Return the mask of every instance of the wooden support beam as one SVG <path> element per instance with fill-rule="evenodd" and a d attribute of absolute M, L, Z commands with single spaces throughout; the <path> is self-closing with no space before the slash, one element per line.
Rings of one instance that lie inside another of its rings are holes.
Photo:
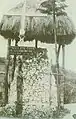
<path fill-rule="evenodd" d="M 11 39 L 8 39 L 8 47 L 7 51 L 8 49 L 7 54 L 7 62 L 6 67 L 5 80 L 5 106 L 8 102 L 8 75 L 9 67 L 10 59 L 9 50 L 9 46 L 11 46 Z"/>
<path fill-rule="evenodd" d="M 59 61 L 59 57 L 61 45 L 59 43 L 57 53 L 58 62 Z"/>
<path fill-rule="evenodd" d="M 15 67 L 16 65 L 16 55 L 14 55 L 14 60 L 13 65 L 12 76 L 12 82 L 14 78 Z M 16 39 L 15 42 L 15 46 L 17 46 L 18 41 Z"/>
<path fill-rule="evenodd" d="M 38 42 L 35 38 L 35 48 L 39 47 L 38 46 Z"/>
<path fill-rule="evenodd" d="M 21 115 L 22 114 L 23 106 L 23 77 L 21 76 L 22 68 L 22 61 L 19 57 L 18 70 L 17 83 L 17 98 L 16 111 L 16 115 Z"/>

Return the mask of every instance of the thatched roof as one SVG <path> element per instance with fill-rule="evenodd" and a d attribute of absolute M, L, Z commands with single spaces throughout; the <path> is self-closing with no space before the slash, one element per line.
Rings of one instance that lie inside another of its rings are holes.
<path fill-rule="evenodd" d="M 53 28 L 53 23 L 52 16 L 48 16 L 46 17 L 26 17 L 25 26 L 25 36 L 24 40 L 26 41 L 29 40 L 27 41 L 31 41 L 35 39 L 36 39 L 42 42 L 50 43 L 54 43 Z M 64 44 L 62 43 L 68 44 L 72 42 L 72 41 L 75 37 L 75 31 L 72 21 L 68 18 L 70 17 L 64 16 L 60 16 L 62 17 L 58 17 L 56 18 L 57 34 L 57 39 L 59 44 Z M 4 15 L 0 25 L 0 34 L 6 38 L 17 39 L 19 39 L 20 23 L 20 15 L 14 16 L 12 16 Z M 23 6 L 23 4 L 20 4 L 14 8 L 10 10 L 10 13 L 20 13 Z M 37 15 L 36 8 L 34 14 Z"/>

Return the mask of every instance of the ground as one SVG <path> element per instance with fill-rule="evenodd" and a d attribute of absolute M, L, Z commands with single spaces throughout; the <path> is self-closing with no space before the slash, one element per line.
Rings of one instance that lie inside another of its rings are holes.
<path fill-rule="evenodd" d="M 68 114 L 63 118 L 61 119 L 76 119 L 72 117 L 74 116 L 71 115 L 76 114 L 76 103 L 72 103 L 74 104 L 66 104 L 64 107 L 70 110 L 70 113 Z M 5 118 L 1 117 L 0 118 L 1 119 L 19 119 L 17 118 L 9 118 L 3 117 Z"/>
<path fill-rule="evenodd" d="M 69 104 L 65 105 L 65 109 L 66 108 L 70 110 L 70 114 L 68 114 L 62 119 L 74 119 L 72 115 L 75 114 L 76 114 L 76 103 L 72 103 L 74 104 Z"/>

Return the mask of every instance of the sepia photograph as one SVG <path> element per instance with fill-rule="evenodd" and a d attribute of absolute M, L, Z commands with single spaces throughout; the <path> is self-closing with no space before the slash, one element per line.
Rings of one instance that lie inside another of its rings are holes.
<path fill-rule="evenodd" d="M 74 0 L 5 0 L 0 0 L 0 119 L 76 119 L 76 1 Z"/>

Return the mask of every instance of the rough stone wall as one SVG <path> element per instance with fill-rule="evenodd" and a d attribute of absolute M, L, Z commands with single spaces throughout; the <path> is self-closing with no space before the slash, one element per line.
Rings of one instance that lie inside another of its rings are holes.
<path fill-rule="evenodd" d="M 48 75 L 49 71 L 49 64 L 46 51 L 42 49 L 42 52 L 39 52 L 38 50 L 37 54 L 34 54 L 34 52 L 32 52 L 33 55 L 31 59 L 31 53 L 30 53 L 28 58 L 25 57 L 23 63 L 23 68 L 22 66 L 23 74 L 23 83 L 24 81 L 23 85 L 24 89 L 23 87 L 23 97 L 24 107 L 23 105 L 24 110 L 27 110 L 27 108 L 31 110 L 33 110 L 35 108 L 39 110 L 41 110 L 48 109 L 49 105 L 49 101 L 50 85 L 49 83 L 50 77 L 49 73 Z"/>
<path fill-rule="evenodd" d="M 28 106 L 32 108 L 36 107 L 36 108 L 40 109 L 43 108 L 47 108 L 49 105 L 49 95 L 50 91 L 49 93 L 49 86 L 50 88 L 49 83 L 49 76 L 48 75 L 44 73 L 45 74 L 43 74 L 39 72 L 43 70 L 40 68 L 41 69 L 36 69 L 39 71 L 34 74 L 34 72 L 33 73 L 32 75 L 34 76 L 32 78 L 31 75 L 32 71 L 34 71 L 34 70 L 33 67 L 31 72 L 30 70 L 27 75 L 30 75 L 26 78 L 24 78 L 24 82 L 23 85 L 24 83 L 23 98 L 24 104 L 24 108 L 28 108 L 26 107 Z M 26 74 L 25 75 L 26 77 Z"/>
<path fill-rule="evenodd" d="M 50 66 L 48 60 L 49 62 L 47 55 L 47 50 L 43 49 L 39 49 L 41 50 L 35 51 L 33 53 L 33 49 L 29 54 L 27 50 L 27 55 L 23 56 L 22 61 L 22 73 L 20 74 L 23 78 L 23 114 L 25 110 L 31 111 L 35 109 L 38 110 L 43 110 L 41 111 L 47 110 L 45 111 L 49 110 L 50 104 L 50 92 L 51 94 L 50 87 Z M 17 70 L 15 70 L 15 77 L 13 81 L 10 86 L 9 101 L 9 103 L 12 103 L 16 101 L 17 99 L 17 77 L 18 73 L 17 75 Z M 18 67 L 15 68 L 18 69 Z M 54 88 L 53 86 L 52 88 Z"/>

